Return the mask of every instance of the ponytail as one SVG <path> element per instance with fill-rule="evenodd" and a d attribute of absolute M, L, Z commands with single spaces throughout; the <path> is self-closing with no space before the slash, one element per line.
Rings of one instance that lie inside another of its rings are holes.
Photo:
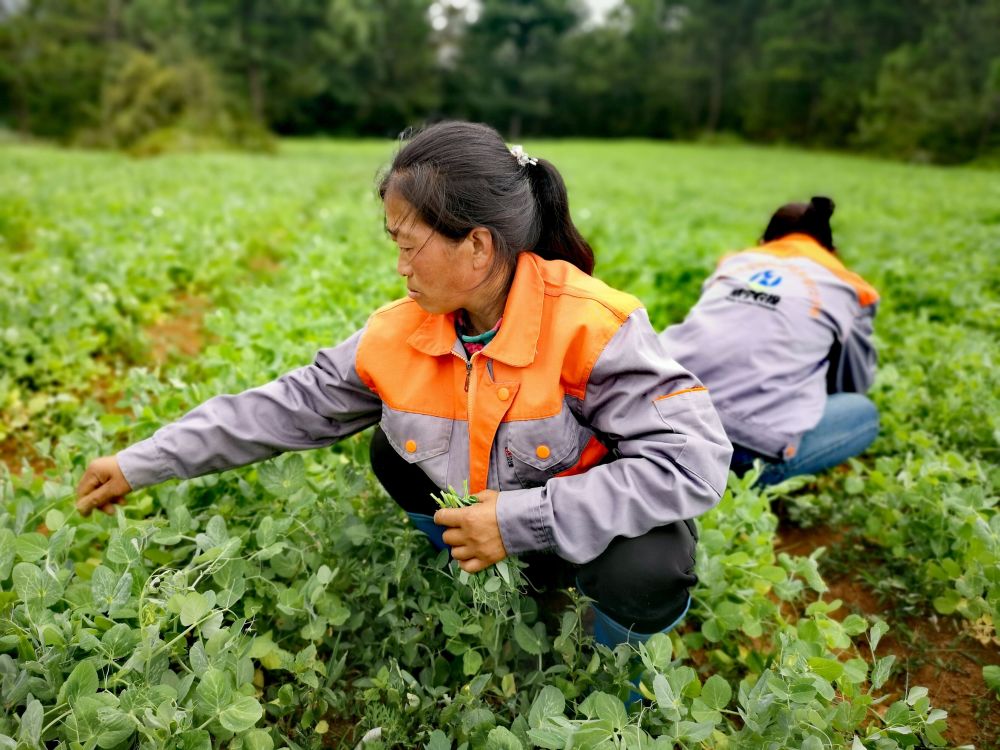
<path fill-rule="evenodd" d="M 813 196 L 808 204 L 794 203 L 784 205 L 773 214 L 762 238 L 763 242 L 770 242 L 793 233 L 807 234 L 831 252 L 836 252 L 832 236 L 830 221 L 835 209 L 835 204 L 832 199 L 824 196 Z"/>
<path fill-rule="evenodd" d="M 593 250 L 576 228 L 570 216 L 568 194 L 563 179 L 555 166 L 545 159 L 538 159 L 536 164 L 527 167 L 538 211 L 539 235 L 533 251 L 546 260 L 565 260 L 589 275 L 593 273 L 595 262 Z"/>

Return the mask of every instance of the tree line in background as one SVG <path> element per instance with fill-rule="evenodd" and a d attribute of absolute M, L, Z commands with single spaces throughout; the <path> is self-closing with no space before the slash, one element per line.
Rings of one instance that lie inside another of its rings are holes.
<path fill-rule="evenodd" d="M 906 158 L 955 163 L 1000 152 L 1000 0 L 624 0 L 597 22 L 578 0 L 59 0 L 0 0 L 0 120 L 10 129 L 81 144 L 110 146 L 150 152 L 212 141 L 264 147 L 271 133 L 395 136 L 407 126 L 448 116 L 490 122 L 512 139 L 528 135 L 681 138 L 731 134 L 756 141 L 867 149 Z"/>

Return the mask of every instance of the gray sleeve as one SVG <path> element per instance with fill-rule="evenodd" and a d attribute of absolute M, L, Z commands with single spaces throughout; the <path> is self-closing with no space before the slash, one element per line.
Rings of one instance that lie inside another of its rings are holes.
<path fill-rule="evenodd" d="M 312 364 L 292 371 L 265 385 L 234 395 L 220 395 L 205 402 L 176 421 L 159 429 L 149 438 L 135 444 L 116 454 L 123 474 L 134 490 L 173 478 L 188 478 L 229 469 L 269 458 L 285 451 L 310 449 L 328 445 L 378 422 L 382 402 L 360 379 L 355 368 L 355 357 L 362 330 L 340 345 L 320 350 Z"/>
<path fill-rule="evenodd" d="M 603 350 L 592 371 L 582 406 L 583 421 L 617 448 L 617 459 L 574 476 L 551 478 L 543 487 L 501 492 L 496 511 L 507 552 L 512 554 L 535 549 L 554 549 L 562 558 L 582 564 L 599 556 L 615 536 L 638 537 L 659 526 L 698 516 L 717 504 L 725 488 L 732 448 L 706 391 L 695 377 L 670 358 L 650 324 L 645 309 L 634 312 Z"/>
<path fill-rule="evenodd" d="M 875 377 L 877 362 L 877 352 L 873 342 L 873 321 L 877 310 L 878 302 L 861 309 L 843 342 L 837 341 L 831 350 L 827 382 L 828 393 L 854 392 L 865 393 L 870 389 Z"/>

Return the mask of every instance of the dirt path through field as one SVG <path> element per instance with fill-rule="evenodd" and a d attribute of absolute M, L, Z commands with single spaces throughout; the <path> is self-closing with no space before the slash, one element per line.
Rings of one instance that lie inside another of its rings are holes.
<path fill-rule="evenodd" d="M 946 738 L 956 745 L 973 745 L 979 750 L 998 750 L 1000 746 L 1000 703 L 982 679 L 982 666 L 1000 663 L 1000 643 L 982 634 L 977 635 L 964 619 L 930 613 L 923 617 L 899 617 L 893 614 L 893 602 L 884 600 L 860 577 L 823 568 L 823 578 L 831 589 L 823 598 L 829 602 L 839 598 L 845 604 L 830 616 L 842 619 L 852 613 L 883 616 L 892 628 L 879 645 L 879 655 L 894 654 L 897 660 L 885 691 L 895 700 L 905 696 L 910 686 L 922 685 L 928 688 L 932 706 L 948 711 Z M 777 533 L 776 551 L 805 556 L 821 546 L 835 553 L 843 548 L 847 537 L 844 530 L 821 526 L 805 529 L 784 522 Z M 846 554 L 862 563 L 853 549 Z"/>

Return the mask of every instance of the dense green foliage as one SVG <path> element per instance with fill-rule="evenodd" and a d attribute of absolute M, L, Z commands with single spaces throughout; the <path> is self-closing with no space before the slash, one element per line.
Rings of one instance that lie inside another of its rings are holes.
<path fill-rule="evenodd" d="M 1000 152 L 1000 0 L 877 0 L 620 0 L 602 17 L 594 17 L 583 0 L 393 0 L 371 4 L 332 0 L 176 0 L 23 0 L 0 7 L 0 121 L 22 131 L 79 142 L 122 147 L 143 154 L 230 142 L 263 149 L 270 145 L 261 127 L 285 134 L 334 133 L 395 137 L 403 128 L 445 116 L 488 121 L 516 140 L 523 135 L 632 136 L 690 139 L 707 134 L 734 134 L 755 140 L 873 149 L 909 159 L 959 162 Z"/>
<path fill-rule="evenodd" d="M 3 431 L 33 443 L 53 468 L 0 478 L 0 747 L 276 747 L 367 746 L 568 747 L 714 747 L 891 748 L 941 745 L 946 719 L 919 685 L 886 700 L 894 659 L 879 645 L 888 623 L 854 614 L 838 620 L 818 568 L 819 558 L 776 553 L 772 496 L 734 479 L 720 506 L 699 519 L 698 586 L 685 625 L 640 650 L 596 648 L 581 624 L 587 604 L 571 593 L 565 610 L 530 595 L 474 605 L 474 591 L 408 524 L 369 472 L 365 433 L 326 449 L 137 493 L 117 516 L 80 518 L 72 509 L 73 487 L 88 460 L 139 439 L 213 394 L 243 390 L 310 361 L 314 350 L 341 341 L 401 290 L 374 189 L 374 172 L 392 153 L 388 143 L 283 142 L 280 156 L 175 156 L 137 163 L 118 156 L 7 147 L 0 162 L 0 239 Z M 997 512 L 997 332 L 1000 187 L 988 172 L 917 167 L 769 149 L 686 147 L 647 143 L 528 143 L 527 148 L 563 169 L 580 229 L 597 247 L 597 276 L 644 299 L 657 327 L 682 317 L 719 254 L 752 243 L 775 205 L 823 191 L 839 200 L 834 231 L 845 260 L 884 293 L 876 328 L 882 364 L 873 395 L 882 412 L 883 433 L 866 458 L 783 499 L 802 518 L 831 518 L 854 527 L 866 546 L 857 566 L 889 571 L 917 606 L 995 630 L 1000 596 L 1000 516 Z M 209 296 L 215 306 L 204 322 L 213 339 L 199 356 L 158 369 L 145 366 L 145 326 L 190 294 Z M 115 412 L 93 398 L 110 383 L 118 392 Z M 625 711 L 635 678 L 645 700 Z"/>

